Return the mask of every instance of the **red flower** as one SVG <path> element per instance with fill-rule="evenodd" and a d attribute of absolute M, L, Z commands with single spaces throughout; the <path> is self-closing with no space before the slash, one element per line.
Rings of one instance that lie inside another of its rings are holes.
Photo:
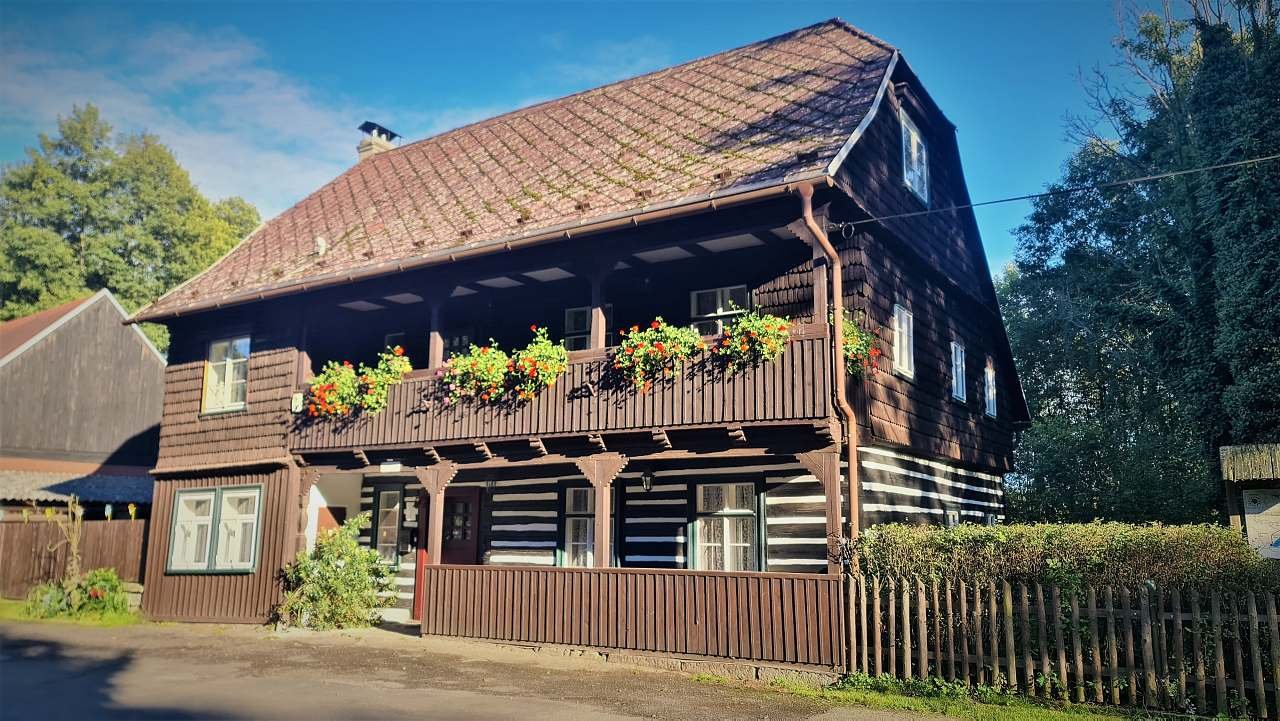
<path fill-rule="evenodd" d="M 661 326 L 657 320 L 655 320 L 651 322 L 650 327 L 652 329 L 657 329 Z"/>
<path fill-rule="evenodd" d="M 538 326 L 536 324 L 532 324 L 529 329 L 533 332 L 535 332 L 538 330 Z"/>
<path fill-rule="evenodd" d="M 627 347 L 625 352 L 629 355 L 631 355 L 635 353 L 635 348 L 633 347 Z"/>

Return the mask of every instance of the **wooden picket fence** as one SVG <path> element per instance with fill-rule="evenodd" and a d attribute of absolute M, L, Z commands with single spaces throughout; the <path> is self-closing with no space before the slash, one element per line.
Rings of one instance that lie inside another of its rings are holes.
<path fill-rule="evenodd" d="M 65 572 L 67 549 L 56 523 L 41 521 L 0 523 L 0 597 L 23 598 L 35 584 L 62 579 Z M 81 566 L 85 571 L 105 567 L 115 568 L 123 582 L 139 582 L 143 580 L 147 533 L 147 520 L 84 521 L 81 542 Z"/>
<path fill-rule="evenodd" d="M 1141 587 L 1068 590 L 1039 584 L 975 583 L 853 576 L 847 601 L 855 639 L 850 666 L 861 673 L 906 679 L 936 677 L 971 685 L 993 686 L 1033 696 L 1203 714 L 1222 713 L 1280 718 L 1280 623 L 1275 596 L 1269 592 L 1225 592 L 1215 589 Z"/>

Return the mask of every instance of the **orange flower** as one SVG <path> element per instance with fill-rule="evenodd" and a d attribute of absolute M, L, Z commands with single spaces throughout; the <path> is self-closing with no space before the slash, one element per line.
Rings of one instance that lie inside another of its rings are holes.
<path fill-rule="evenodd" d="M 631 332 L 634 333 L 639 331 L 639 326 L 634 324 L 631 328 Z"/>
<path fill-rule="evenodd" d="M 404 350 L 402 346 L 396 345 L 393 349 L 393 354 L 398 357 L 404 355 Z"/>

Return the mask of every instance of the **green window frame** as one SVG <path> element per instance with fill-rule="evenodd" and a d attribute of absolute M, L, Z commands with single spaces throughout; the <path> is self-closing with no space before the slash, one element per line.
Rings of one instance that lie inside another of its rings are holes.
<path fill-rule="evenodd" d="M 738 478 L 732 480 L 695 482 L 689 483 L 689 517 L 686 531 L 688 560 L 685 567 L 695 570 L 766 571 L 767 565 L 765 491 L 762 479 Z M 747 568 L 725 568 L 731 548 L 742 546 L 741 538 L 737 544 L 730 539 L 735 525 L 747 526 L 745 519 L 750 519 L 750 547 L 755 547 Z M 724 508 L 708 509 L 709 497 L 706 490 L 719 487 L 727 500 L 740 487 L 751 487 L 753 498 L 750 504 L 726 503 Z M 722 550 L 721 568 L 704 567 L 710 560 L 704 557 L 703 546 L 711 544 L 704 527 L 713 522 L 719 522 L 720 543 Z"/>
<path fill-rule="evenodd" d="M 256 572 L 261 552 L 264 489 L 262 485 L 237 485 L 179 490 L 175 492 L 169 536 L 169 546 L 166 561 L 166 574 L 250 574 Z M 251 545 L 246 553 L 244 548 L 245 538 Z M 243 503 L 252 498 L 251 507 Z"/>
<path fill-rule="evenodd" d="M 370 547 L 378 553 L 384 564 L 393 569 L 397 570 L 401 567 L 400 552 L 401 538 L 404 520 L 406 492 L 404 483 L 376 483 L 368 487 L 372 492 L 372 519 L 370 531 Z M 383 542 L 380 536 L 384 494 L 392 494 L 396 496 L 395 511 L 395 525 L 393 530 L 394 544 L 393 561 L 382 557 L 382 547 L 389 544 Z M 417 512 L 422 513 L 425 509 L 419 508 Z"/>

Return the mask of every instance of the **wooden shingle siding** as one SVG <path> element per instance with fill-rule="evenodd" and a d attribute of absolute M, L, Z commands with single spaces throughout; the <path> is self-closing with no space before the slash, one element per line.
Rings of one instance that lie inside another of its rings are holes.
<path fill-rule="evenodd" d="M 934 273 L 879 234 L 859 233 L 849 244 L 848 255 L 860 261 L 849 274 L 846 303 L 865 312 L 870 322 L 884 329 L 880 370 L 860 382 L 851 383 L 866 444 L 879 441 L 908 447 L 921 454 L 1005 472 L 1011 468 L 1013 443 L 1012 367 L 1000 362 L 996 350 L 1003 341 L 997 318 L 971 298 L 940 282 Z M 915 377 L 903 379 L 892 371 L 892 316 L 895 303 L 908 308 L 914 316 Z M 950 343 L 954 340 L 965 345 L 967 401 L 952 399 Z M 997 418 L 985 416 L 983 398 L 984 370 L 988 354 L 997 358 Z"/>
<path fill-rule="evenodd" d="M 799 332 L 779 360 L 736 374 L 724 374 L 721 366 L 705 358 L 691 364 L 673 379 L 656 383 L 648 394 L 617 385 L 606 372 L 609 360 L 573 361 L 560 381 L 530 402 L 509 406 L 465 402 L 449 405 L 437 378 L 416 374 L 390 389 L 387 408 L 381 414 L 344 423 L 298 418 L 292 427 L 291 448 L 296 451 L 314 451 L 361 447 L 417 447 L 429 443 L 580 433 L 586 431 L 610 432 L 659 427 L 670 428 L 758 421 L 817 421 L 830 416 L 829 342 L 821 325 Z"/>
<path fill-rule="evenodd" d="M 165 404 L 161 427 L 157 472 L 218 465 L 247 464 L 265 461 L 278 461 L 287 456 L 286 438 L 290 416 L 290 397 L 296 386 L 297 351 L 293 348 L 251 349 L 248 370 L 247 400 L 245 410 L 205 414 L 201 413 L 205 366 L 203 345 L 197 345 L 186 361 L 171 364 L 165 372 Z"/>
<path fill-rule="evenodd" d="M 959 513 L 958 520 L 965 523 L 985 523 L 990 515 L 998 522 L 1004 518 L 1004 501 L 1003 482 L 1000 476 L 910 455 L 899 449 L 864 447 L 859 452 L 859 469 L 864 526 L 893 522 L 940 524 L 945 523 L 947 512 Z"/>
<path fill-rule="evenodd" d="M 160 478 L 156 481 L 151 525 L 147 551 L 146 581 L 142 607 L 149 617 L 160 620 L 265 623 L 282 595 L 277 573 L 296 555 L 299 489 L 297 471 L 289 468 L 256 468 L 193 477 Z M 238 485 L 261 485 L 263 490 L 257 567 L 252 573 L 166 574 L 176 491 Z"/>

